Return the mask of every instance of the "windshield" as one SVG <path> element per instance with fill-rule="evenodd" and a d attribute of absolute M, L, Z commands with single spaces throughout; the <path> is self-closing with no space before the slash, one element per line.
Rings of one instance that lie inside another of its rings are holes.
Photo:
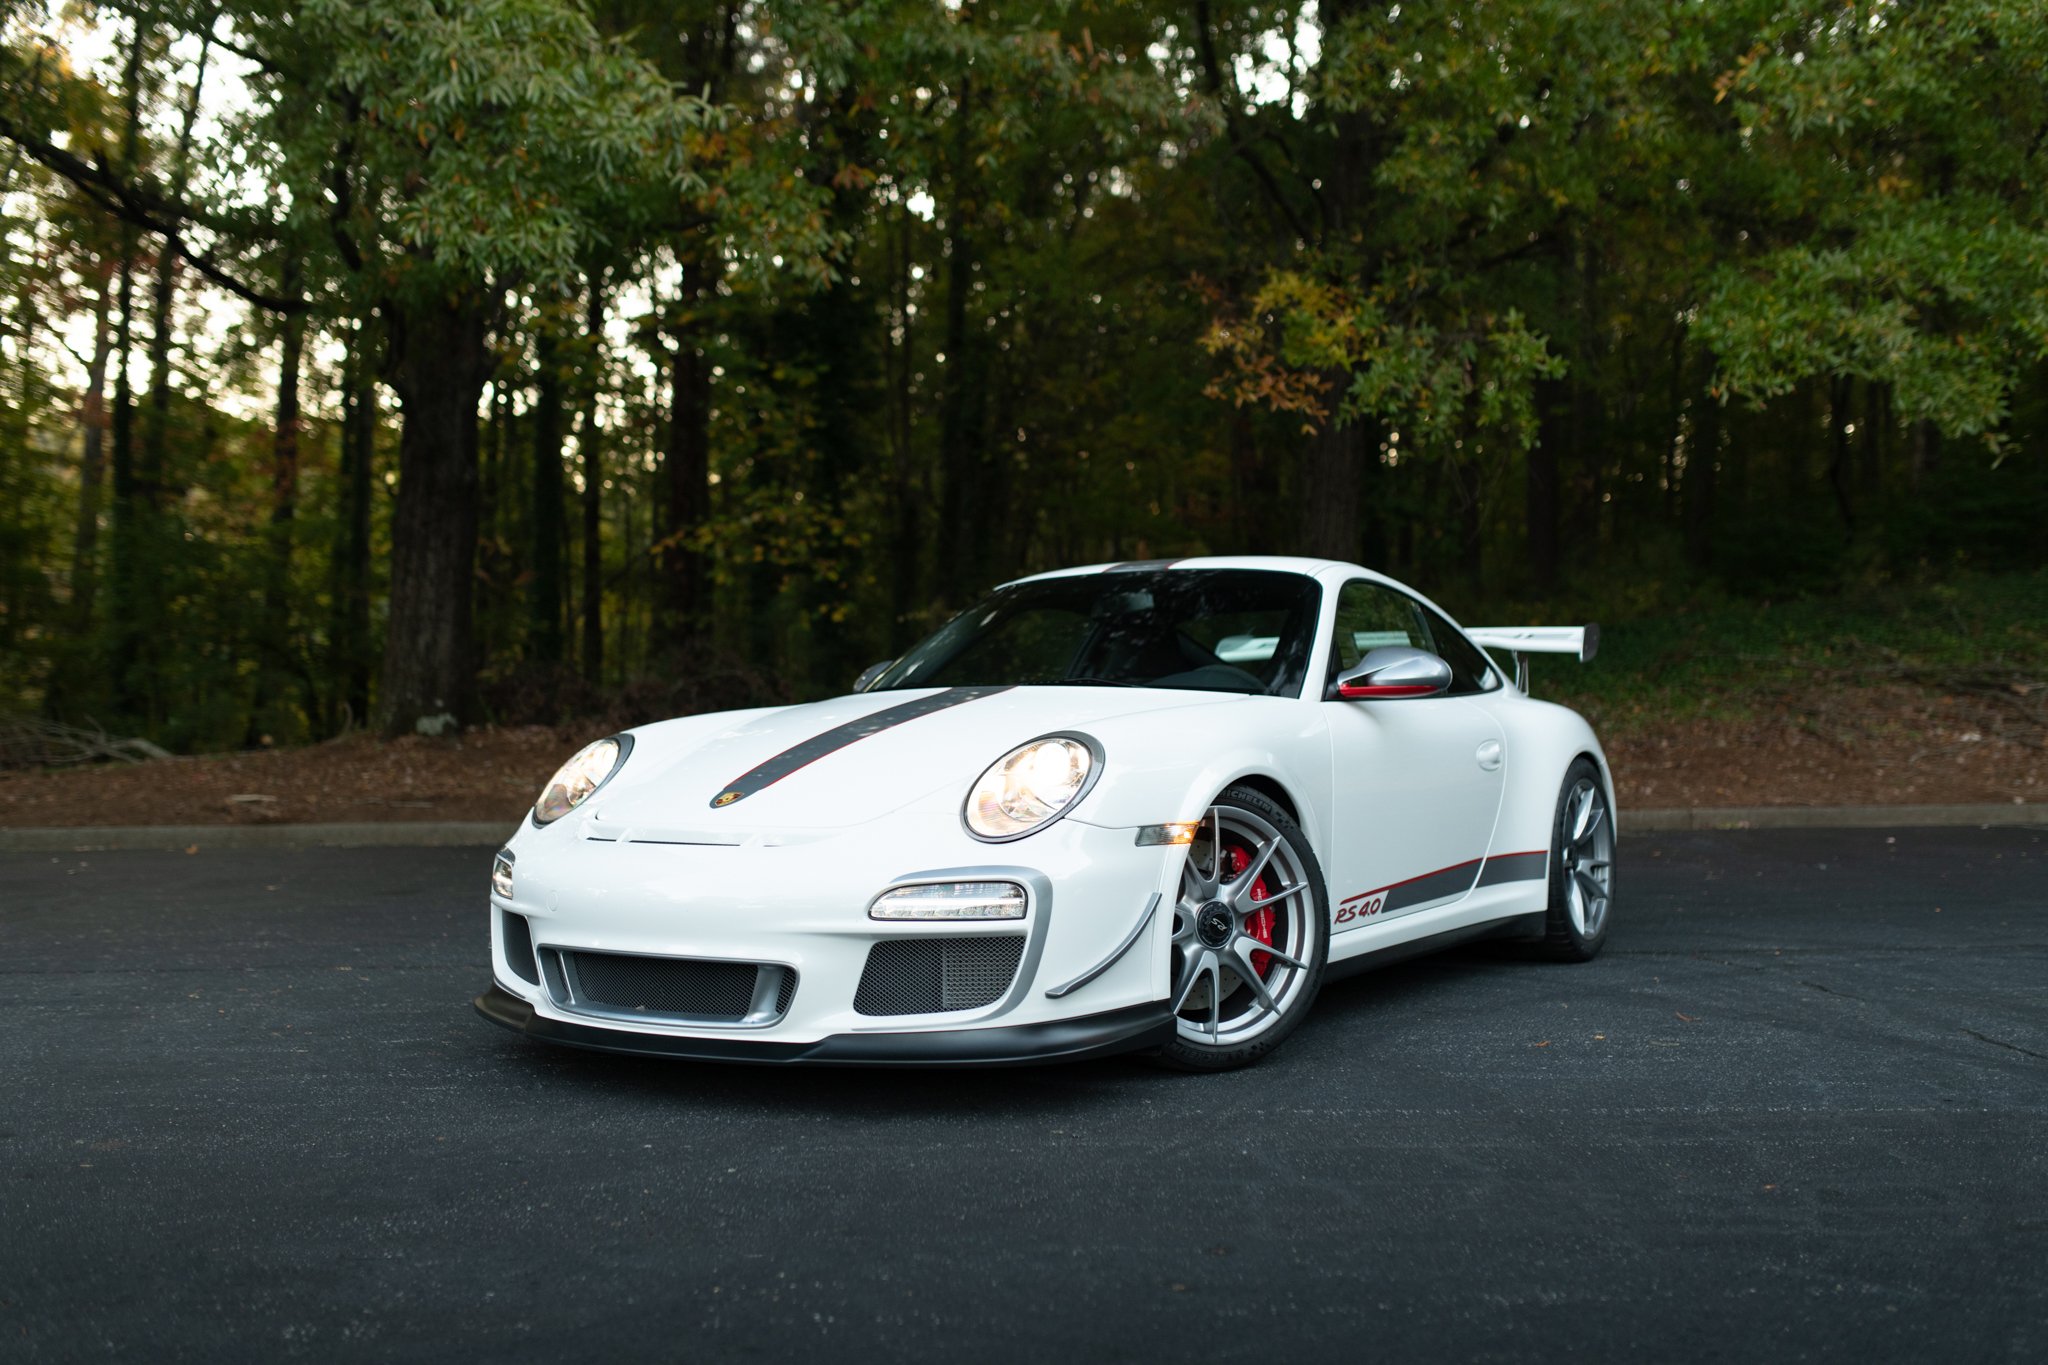
<path fill-rule="evenodd" d="M 1002 589 L 916 646 L 893 664 L 868 690 L 985 685 L 1121 685 L 1259 694 L 1298 693 L 1309 653 L 1321 593 L 1315 581 L 1296 573 L 1255 570 L 1112 571 L 1030 582 Z"/>

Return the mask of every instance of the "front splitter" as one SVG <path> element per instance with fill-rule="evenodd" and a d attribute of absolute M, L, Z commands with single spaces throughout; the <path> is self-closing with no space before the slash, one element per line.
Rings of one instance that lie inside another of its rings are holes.
<path fill-rule="evenodd" d="M 746 1063 L 887 1066 L 1005 1066 L 1082 1060 L 1162 1046 L 1174 1037 L 1174 1024 L 1164 1001 L 1066 1020 L 975 1029 L 838 1034 L 804 1044 L 643 1033 L 574 1023 L 539 1015 L 528 1002 L 495 985 L 472 1002 L 478 1013 L 490 1021 L 542 1041 L 618 1053 L 679 1059 Z"/>

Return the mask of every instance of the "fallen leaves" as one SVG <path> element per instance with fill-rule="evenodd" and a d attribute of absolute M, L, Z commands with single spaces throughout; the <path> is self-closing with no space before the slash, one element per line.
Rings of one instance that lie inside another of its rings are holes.
<path fill-rule="evenodd" d="M 64 769 L 0 771 L 0 827 L 214 825 L 411 820 L 495 820 L 510 825 L 519 818 L 548 774 L 588 736 L 538 726 L 473 729 L 457 739 L 405 738 L 389 742 L 362 733 L 308 747 Z"/>

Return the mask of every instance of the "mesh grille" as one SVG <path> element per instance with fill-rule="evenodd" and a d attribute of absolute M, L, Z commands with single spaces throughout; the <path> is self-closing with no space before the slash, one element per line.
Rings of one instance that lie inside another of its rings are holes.
<path fill-rule="evenodd" d="M 513 973 L 530 984 L 538 985 L 540 980 L 528 923 L 524 916 L 501 911 L 501 934 L 506 962 Z"/>
<path fill-rule="evenodd" d="M 786 1015 L 792 1002 L 796 983 L 795 972 L 785 969 L 781 972 L 781 981 L 777 991 L 776 1010 L 778 1016 Z"/>
<path fill-rule="evenodd" d="M 1026 940 L 1022 934 L 946 938 L 928 937 L 881 942 L 872 947 L 854 1001 L 856 1012 L 866 1015 L 898 1015 L 969 1010 L 992 1004 L 1005 993 L 1016 973 Z"/>
<path fill-rule="evenodd" d="M 573 968 L 578 1002 L 615 1010 L 738 1022 L 749 1013 L 759 969 L 752 963 L 717 962 L 586 952 L 565 952 Z"/>

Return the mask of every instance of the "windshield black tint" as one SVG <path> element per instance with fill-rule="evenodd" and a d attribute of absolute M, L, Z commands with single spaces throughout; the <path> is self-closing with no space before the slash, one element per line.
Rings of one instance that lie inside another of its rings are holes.
<path fill-rule="evenodd" d="M 1313 636 L 1320 588 L 1300 574 L 1258 570 L 1182 570 L 1174 571 L 1116 571 L 1025 583 L 1000 591 L 911 649 L 870 690 L 939 686 L 1105 684 L 1262 694 L 1298 692 Z"/>

